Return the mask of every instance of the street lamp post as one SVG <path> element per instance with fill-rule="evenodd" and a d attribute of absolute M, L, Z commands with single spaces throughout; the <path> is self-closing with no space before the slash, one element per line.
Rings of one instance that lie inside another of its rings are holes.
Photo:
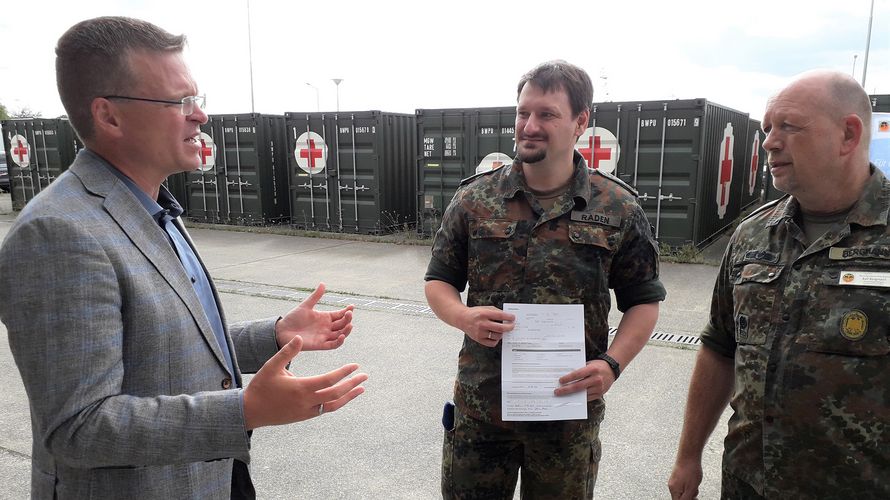
<path fill-rule="evenodd" d="M 319 89 L 315 86 L 308 82 L 305 82 L 306 85 L 309 86 L 315 90 L 316 94 L 317 112 L 320 111 L 320 106 Z"/>
<path fill-rule="evenodd" d="M 870 43 L 872 27 L 874 4 L 874 0 L 872 0 L 871 3 L 870 14 L 868 28 L 866 47 L 864 57 L 863 69 L 862 82 L 861 84 L 863 88 L 865 88 L 869 55 Z"/>
<path fill-rule="evenodd" d="M 344 80 L 340 78 L 335 78 L 331 80 L 335 83 L 336 87 L 336 110 L 338 113 L 340 109 L 339 104 L 339 84 Z"/>

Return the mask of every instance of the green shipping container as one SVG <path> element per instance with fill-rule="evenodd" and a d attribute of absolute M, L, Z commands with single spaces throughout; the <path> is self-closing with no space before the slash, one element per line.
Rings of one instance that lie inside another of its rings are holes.
<path fill-rule="evenodd" d="M 71 165 L 78 151 L 84 147 L 66 119 L 56 119 L 33 118 L 6 120 L 1 123 L 4 149 L 6 155 L 10 181 L 10 188 L 13 210 L 20 210 L 33 198 Z"/>

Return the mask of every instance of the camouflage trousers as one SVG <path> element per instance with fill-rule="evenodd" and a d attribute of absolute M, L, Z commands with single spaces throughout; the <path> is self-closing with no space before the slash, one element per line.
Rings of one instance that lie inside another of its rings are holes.
<path fill-rule="evenodd" d="M 586 420 L 543 422 L 511 422 L 505 426 L 487 423 L 465 415 L 459 409 L 455 409 L 454 429 L 445 431 L 442 468 L 442 493 L 444 499 L 481 500 L 513 499 L 518 475 L 521 470 L 521 483 L 520 494 L 523 499 L 592 499 L 601 451 L 598 435 L 600 422 Z"/>
<path fill-rule="evenodd" d="M 721 500 L 764 500 L 765 497 L 761 495 L 751 486 L 743 480 L 729 473 L 724 470 L 722 474 L 721 491 Z"/>

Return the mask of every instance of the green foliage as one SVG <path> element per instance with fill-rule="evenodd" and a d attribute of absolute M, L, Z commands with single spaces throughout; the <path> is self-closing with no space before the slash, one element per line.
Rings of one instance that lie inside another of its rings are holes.
<path fill-rule="evenodd" d="M 1 103 L 0 104 L 0 120 L 6 120 L 10 118 L 7 108 Z"/>
<path fill-rule="evenodd" d="M 660 260 L 664 262 L 681 263 L 705 263 L 701 255 L 701 251 L 692 244 L 686 244 L 677 248 L 660 241 L 659 246 Z"/>
<path fill-rule="evenodd" d="M 43 114 L 39 111 L 35 111 L 30 108 L 26 106 L 17 112 L 12 113 L 11 117 L 17 119 L 40 118 Z"/>

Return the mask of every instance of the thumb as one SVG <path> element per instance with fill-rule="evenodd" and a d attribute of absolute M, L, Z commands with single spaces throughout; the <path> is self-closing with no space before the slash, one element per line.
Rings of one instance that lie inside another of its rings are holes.
<path fill-rule="evenodd" d="M 326 288 L 324 283 L 319 283 L 315 290 L 305 299 L 302 301 L 301 305 L 309 307 L 310 309 L 315 307 L 315 306 L 324 294 Z"/>
<path fill-rule="evenodd" d="M 285 370 L 287 366 L 302 350 L 303 340 L 299 335 L 297 335 L 280 349 L 277 353 L 268 360 L 266 364 L 267 365 L 274 369 L 278 369 Z"/>

